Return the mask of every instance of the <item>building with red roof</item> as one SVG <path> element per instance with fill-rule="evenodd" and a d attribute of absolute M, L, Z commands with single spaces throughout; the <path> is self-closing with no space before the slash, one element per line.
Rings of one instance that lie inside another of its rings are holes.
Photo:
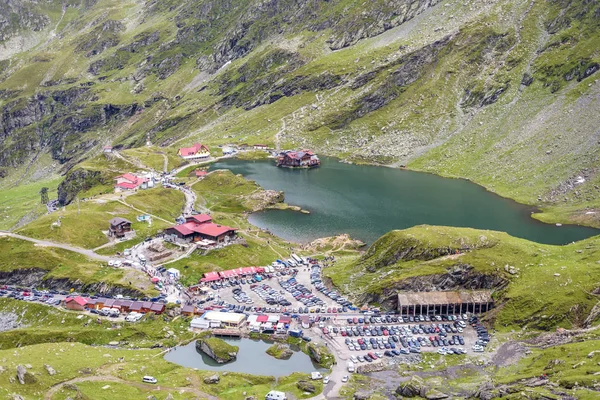
<path fill-rule="evenodd" d="M 75 296 L 77 297 L 67 297 L 65 300 L 65 306 L 67 309 L 74 310 L 83 311 L 87 305 L 88 301 L 87 299 L 80 296 Z"/>
<path fill-rule="evenodd" d="M 206 145 L 197 143 L 190 147 L 180 148 L 178 152 L 178 155 L 187 160 L 204 159 L 210 157 L 210 150 Z"/>
<path fill-rule="evenodd" d="M 149 179 L 144 177 L 139 177 L 130 173 L 125 174 L 121 175 L 114 178 L 115 182 L 115 190 L 121 190 L 119 191 L 130 190 L 136 190 L 140 188 L 146 188 L 148 183 Z"/>
<path fill-rule="evenodd" d="M 276 159 L 277 166 L 281 167 L 300 168 L 306 168 L 317 167 L 321 164 L 318 156 L 309 150 L 304 150 L 300 151 L 284 151 L 279 153 Z"/>
<path fill-rule="evenodd" d="M 222 242 L 227 241 L 235 237 L 236 228 L 218 224 L 212 223 L 212 217 L 206 214 L 198 214 L 186 218 L 186 222 L 164 230 L 166 235 L 171 235 L 173 239 L 177 239 L 188 242 L 195 241 L 208 240 L 216 242 Z"/>
<path fill-rule="evenodd" d="M 205 170 L 196 169 L 195 172 L 195 176 L 199 178 L 202 177 L 206 176 L 208 172 Z"/>

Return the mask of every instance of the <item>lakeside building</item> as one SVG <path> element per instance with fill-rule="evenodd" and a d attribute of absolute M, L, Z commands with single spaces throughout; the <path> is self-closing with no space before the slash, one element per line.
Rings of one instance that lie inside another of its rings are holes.
<path fill-rule="evenodd" d="M 195 160 L 208 159 L 210 156 L 210 151 L 208 147 L 203 144 L 197 143 L 190 147 L 182 148 L 178 149 L 178 155 L 187 160 Z"/>
<path fill-rule="evenodd" d="M 209 325 L 209 327 L 215 327 L 217 324 L 220 327 L 239 328 L 242 327 L 245 322 L 247 317 L 245 314 L 237 313 L 224 312 L 212 311 L 208 311 L 201 316 L 202 317 L 197 318 L 192 321 L 192 327 L 197 327 L 203 330 L 207 328 L 200 328 L 202 326 Z M 200 321 L 204 320 L 205 322 Z"/>
<path fill-rule="evenodd" d="M 317 167 L 321 164 L 318 156 L 309 150 L 304 150 L 300 151 L 283 151 L 278 154 L 276 158 L 276 162 L 278 167 L 296 168 L 310 168 Z"/>
<path fill-rule="evenodd" d="M 212 223 L 212 217 L 206 214 L 199 214 L 185 218 L 185 223 L 174 226 L 165 230 L 165 235 L 170 236 L 170 240 L 174 241 L 177 240 L 185 242 L 199 242 L 203 240 L 218 243 L 224 242 L 226 243 L 235 238 L 237 228 L 233 228 L 228 226 Z"/>

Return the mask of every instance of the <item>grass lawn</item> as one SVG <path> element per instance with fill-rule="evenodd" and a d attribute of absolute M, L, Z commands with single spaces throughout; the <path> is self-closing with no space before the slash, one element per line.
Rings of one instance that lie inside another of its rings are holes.
<path fill-rule="evenodd" d="M 103 231 L 108 230 L 108 221 L 116 216 L 131 220 L 133 229 L 137 232 L 137 236 L 143 238 L 154 234 L 158 231 L 172 225 L 154 218 L 150 227 L 146 222 L 138 222 L 136 218 L 141 214 L 132 208 L 113 200 L 106 200 L 96 199 L 76 204 L 72 204 L 54 213 L 44 216 L 20 229 L 18 232 L 24 235 L 40 239 L 46 239 L 63 243 L 67 243 L 86 248 L 94 248 L 109 242 Z M 139 209 L 149 212 L 172 221 L 179 214 L 185 198 L 181 192 L 168 189 L 156 188 L 139 192 L 126 198 L 125 201 Z M 60 226 L 52 225 L 60 219 Z"/>
<path fill-rule="evenodd" d="M 296 381 L 303 379 L 308 379 L 308 375 L 296 373 L 276 380 L 275 378 L 236 373 L 220 374 L 220 382 L 212 385 L 204 384 L 203 378 L 214 374 L 214 371 L 200 371 L 175 365 L 164 360 L 159 354 L 160 350 L 116 349 L 89 346 L 79 343 L 68 343 L 63 342 L 26 346 L 16 349 L 0 350 L 0 357 L 7 372 L 0 375 L 0 396 L 6 397 L 13 393 L 21 394 L 26 400 L 42 398 L 52 386 L 78 379 L 71 385 L 57 389 L 52 399 L 80 398 L 107 399 L 121 399 L 126 398 L 145 399 L 152 394 L 162 399 L 170 393 L 177 399 L 197 398 L 201 393 L 216 396 L 220 399 L 231 400 L 243 398 L 245 393 L 262 399 L 271 390 L 281 390 L 292 394 L 297 398 L 306 398 L 314 395 L 305 395 L 296 388 Z M 35 383 L 24 385 L 10 382 L 10 378 L 14 376 L 18 365 L 31 365 L 27 370 L 35 377 Z M 153 375 L 158 381 L 158 385 L 142 384 L 143 375 Z M 55 375 L 49 375 L 44 366 L 48 365 L 57 371 Z M 322 389 L 322 384 L 316 383 L 318 394 Z M 190 397 L 187 393 L 195 394 Z"/>
<path fill-rule="evenodd" d="M 49 200 L 56 199 L 56 190 L 61 179 L 57 178 L 49 181 L 43 181 L 25 185 L 19 185 L 18 187 L 4 188 L 0 189 L 0 229 L 7 230 L 14 226 L 19 220 L 27 214 L 31 214 L 33 218 L 39 216 L 47 212 L 46 206 L 40 203 L 41 198 L 39 193 L 42 187 L 48 187 Z"/>
<path fill-rule="evenodd" d="M 190 256 L 169 264 L 169 267 L 173 267 L 179 269 L 182 273 L 182 281 L 187 285 L 196 284 L 205 272 L 225 270 L 239 267 L 268 265 L 280 257 L 279 253 L 275 252 L 265 240 L 256 239 L 249 237 L 245 237 L 248 247 L 238 244 L 234 244 L 221 249 L 209 251 L 206 255 L 202 255 L 196 252 Z M 277 249 L 281 249 L 275 243 L 271 244 Z"/>

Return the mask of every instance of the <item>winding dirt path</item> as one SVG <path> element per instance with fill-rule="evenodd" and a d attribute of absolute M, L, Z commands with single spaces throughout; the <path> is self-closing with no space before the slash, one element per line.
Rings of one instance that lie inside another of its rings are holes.
<path fill-rule="evenodd" d="M 212 400 L 218 400 L 218 398 L 192 387 L 173 387 L 126 381 L 120 378 L 108 375 L 100 375 L 98 376 L 89 376 L 76 378 L 59 383 L 51 387 L 44 396 L 44 400 L 52 400 L 53 396 L 66 384 L 74 384 L 84 382 L 112 382 L 131 386 L 142 389 L 150 390 L 173 391 L 193 393 L 201 398 Z"/>
<path fill-rule="evenodd" d="M 62 249 L 78 253 L 83 255 L 89 258 L 101 261 L 107 261 L 115 257 L 102 256 L 96 253 L 92 250 L 82 248 L 70 245 L 43 240 L 36 239 L 29 237 L 5 231 L 0 231 L 0 237 L 5 236 L 11 237 L 32 242 L 41 246 L 61 248 Z"/>

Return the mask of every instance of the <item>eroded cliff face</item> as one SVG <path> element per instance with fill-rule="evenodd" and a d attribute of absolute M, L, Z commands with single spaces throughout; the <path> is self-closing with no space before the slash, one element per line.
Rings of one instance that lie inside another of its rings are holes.
<path fill-rule="evenodd" d="M 398 310 L 398 291 L 413 292 L 442 291 L 476 290 L 483 289 L 487 289 L 495 291 L 500 291 L 508 285 L 508 280 L 501 276 L 496 274 L 488 274 L 477 271 L 473 266 L 465 264 L 458 264 L 450 268 L 444 274 L 432 274 L 413 277 L 400 280 L 385 288 L 381 292 L 375 293 L 364 293 L 358 296 L 359 304 L 368 303 L 372 303 L 379 304 L 387 310 Z"/>
<path fill-rule="evenodd" d="M 21 287 L 26 287 L 64 291 L 74 290 L 81 293 L 97 293 L 103 295 L 107 295 L 114 296 L 119 294 L 124 296 L 143 297 L 144 293 L 133 289 L 112 285 L 102 282 L 90 283 L 86 283 L 79 280 L 72 280 L 68 278 L 57 278 L 52 276 L 48 276 L 48 271 L 42 269 L 31 268 L 9 271 L 4 271 L 0 272 L 0 283 L 3 285 L 15 285 Z"/>

